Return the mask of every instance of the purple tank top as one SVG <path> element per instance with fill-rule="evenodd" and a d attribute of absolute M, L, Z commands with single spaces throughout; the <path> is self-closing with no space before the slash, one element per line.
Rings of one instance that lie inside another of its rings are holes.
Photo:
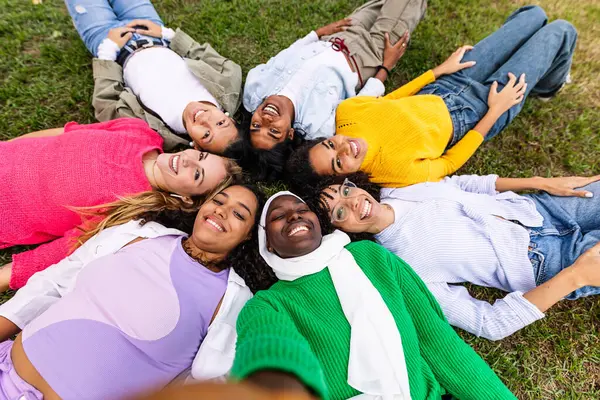
<path fill-rule="evenodd" d="M 120 398 L 145 390 L 162 387 L 191 365 L 201 343 L 206 335 L 211 319 L 227 287 L 228 270 L 214 273 L 188 256 L 182 248 L 180 236 L 167 236 L 141 241 L 123 248 L 116 253 L 93 261 L 80 272 L 74 289 L 28 325 L 23 332 L 23 346 L 28 358 L 46 381 L 64 399 L 101 399 Z"/>

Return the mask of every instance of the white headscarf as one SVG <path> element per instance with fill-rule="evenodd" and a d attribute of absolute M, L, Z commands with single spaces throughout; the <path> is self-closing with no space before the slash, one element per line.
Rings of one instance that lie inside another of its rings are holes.
<path fill-rule="evenodd" d="M 378 291 L 357 264 L 353 256 L 344 246 L 351 242 L 347 234 L 337 230 L 329 235 L 324 236 L 320 246 L 311 253 L 299 257 L 284 259 L 268 251 L 265 228 L 267 215 L 270 204 L 279 196 L 290 195 L 302 200 L 291 192 L 282 191 L 269 198 L 262 211 L 259 230 L 259 250 L 261 255 L 280 280 L 292 281 L 301 277 L 319 272 L 328 267 L 337 294 L 345 316 L 351 326 L 350 351 L 347 383 L 364 394 L 358 397 L 365 399 L 411 400 L 408 377 L 400 333 L 393 317 Z"/>

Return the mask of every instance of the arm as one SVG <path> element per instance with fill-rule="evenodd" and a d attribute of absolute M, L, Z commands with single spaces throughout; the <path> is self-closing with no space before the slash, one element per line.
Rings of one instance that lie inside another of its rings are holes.
<path fill-rule="evenodd" d="M 431 180 L 435 181 L 453 173 L 463 166 L 466 162 L 474 153 L 483 142 L 483 137 L 475 131 L 470 131 L 457 143 L 446 151 L 443 155 L 435 159 L 423 159 L 415 161 L 415 167 L 424 168 L 420 165 L 426 164 L 425 172 L 428 175 L 421 178 L 420 182 Z M 420 178 L 415 175 L 415 179 Z"/>
<path fill-rule="evenodd" d="M 6 340 L 23 328 L 57 301 L 73 287 L 77 276 L 84 264 L 82 256 L 87 250 L 82 246 L 70 256 L 44 270 L 34 274 L 23 288 L 18 291 L 10 300 L 0 306 L 0 341 Z"/>
<path fill-rule="evenodd" d="M 441 309 L 425 285 L 409 266 L 393 254 L 389 253 L 389 261 L 396 270 L 397 277 L 402 289 L 402 295 L 418 335 L 422 354 L 441 385 L 455 397 L 464 400 L 515 399 L 515 397 L 476 352 L 462 340 L 445 320 Z"/>
<path fill-rule="evenodd" d="M 529 293 L 524 295 L 520 292 L 513 292 L 501 299 L 496 300 L 493 304 L 473 298 L 464 286 L 450 285 L 444 283 L 433 283 L 427 285 L 439 303 L 449 323 L 473 334 L 491 340 L 500 340 L 530 324 L 544 317 L 543 313 L 530 301 L 526 297 Z"/>
<path fill-rule="evenodd" d="M 581 188 L 600 180 L 600 175 L 589 177 L 570 177 L 548 178 L 537 177 L 525 178 L 498 178 L 496 184 L 496 189 L 498 192 L 535 190 L 544 191 L 556 196 L 566 196 L 589 197 L 593 197 L 593 193 L 585 190 L 575 190 Z"/>
<path fill-rule="evenodd" d="M 462 190 L 468 192 L 492 195 L 497 195 L 497 182 L 500 178 L 496 175 L 488 175 L 484 176 L 474 175 L 455 175 L 450 177 L 447 177 L 442 181 L 456 185 Z"/>
<path fill-rule="evenodd" d="M 317 393 L 320 398 L 327 398 L 327 393 L 324 375 L 318 360 L 312 351 L 310 345 L 298 331 L 295 325 L 286 313 L 276 311 L 273 307 L 262 299 L 255 297 L 242 309 L 237 322 L 238 339 L 236 346 L 236 355 L 231 375 L 238 379 L 246 379 L 265 387 L 280 388 L 283 383 L 286 388 L 305 392 L 309 391 Z M 282 383 L 278 384 L 277 379 L 283 379 Z M 302 385 L 296 383 L 301 381 Z"/>
<path fill-rule="evenodd" d="M 385 96 L 386 99 L 397 99 L 414 95 L 425 86 L 430 83 L 434 82 L 436 78 L 431 70 L 430 70 L 408 83 L 393 91 Z"/>
<path fill-rule="evenodd" d="M 11 141 L 16 140 L 24 138 L 43 137 L 57 136 L 63 133 L 64 131 L 64 127 L 60 127 L 62 128 L 55 128 L 37 131 L 25 134 L 15 138 L 12 139 L 8 141 Z"/>
<path fill-rule="evenodd" d="M 10 284 L 11 289 L 20 289 L 28 280 L 33 274 L 61 261 L 69 255 L 73 249 L 75 243 L 76 237 L 80 235 L 79 228 L 74 228 L 66 232 L 64 236 L 49 242 L 42 244 L 34 249 L 13 255 L 13 263 Z"/>

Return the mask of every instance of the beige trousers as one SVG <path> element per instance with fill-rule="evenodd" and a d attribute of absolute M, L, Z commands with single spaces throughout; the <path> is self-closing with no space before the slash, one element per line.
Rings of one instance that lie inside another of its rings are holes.
<path fill-rule="evenodd" d="M 320 38 L 326 41 L 336 38 L 343 39 L 349 51 L 349 55 L 354 57 L 364 85 L 368 78 L 375 76 L 377 66 L 382 65 L 385 42 L 384 33 L 389 33 L 391 43 L 395 44 L 407 30 L 412 33 L 423 17 L 427 6 L 427 0 L 371 0 L 357 8 L 349 17 L 353 19 L 353 25 L 345 31 Z"/>

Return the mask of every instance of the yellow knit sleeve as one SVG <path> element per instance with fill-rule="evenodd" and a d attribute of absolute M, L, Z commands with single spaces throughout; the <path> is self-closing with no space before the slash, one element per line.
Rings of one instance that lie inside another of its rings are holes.
<path fill-rule="evenodd" d="M 448 175 L 453 173 L 463 166 L 466 162 L 483 142 L 483 136 L 479 133 L 477 131 L 471 130 L 457 143 L 446 151 L 441 157 L 431 160 L 423 160 L 423 162 L 429 162 L 429 181 L 437 181 Z"/>
<path fill-rule="evenodd" d="M 396 99 L 411 96 L 415 94 L 426 85 L 435 81 L 435 76 L 432 70 L 430 70 L 406 84 L 386 95 L 384 98 L 389 99 Z"/>

